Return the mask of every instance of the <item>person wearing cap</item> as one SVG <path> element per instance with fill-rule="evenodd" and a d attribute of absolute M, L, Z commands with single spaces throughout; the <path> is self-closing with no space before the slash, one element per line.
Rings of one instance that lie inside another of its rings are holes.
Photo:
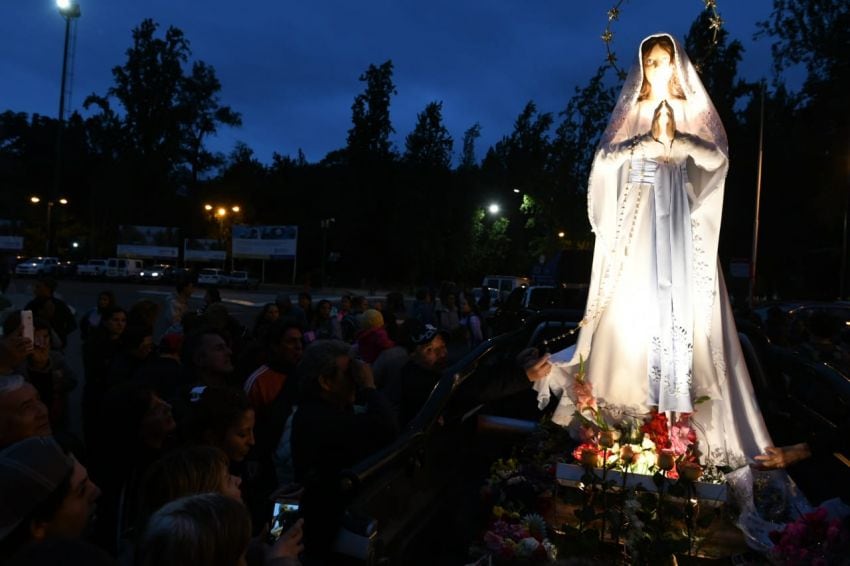
<path fill-rule="evenodd" d="M 410 422 L 425 402 L 446 366 L 448 357 L 447 342 L 448 334 L 431 325 L 423 323 L 416 319 L 410 319 L 405 322 L 411 351 L 409 360 L 401 368 L 399 378 L 389 383 L 387 387 L 387 394 L 394 406 L 397 413 L 399 425 L 403 426 Z"/>
<path fill-rule="evenodd" d="M 399 424 L 402 428 L 413 419 L 425 403 L 442 375 L 447 363 L 447 333 L 431 325 L 412 320 L 406 323 L 412 350 L 409 361 L 402 367 L 399 378 L 388 387 L 387 394 L 396 409 Z M 548 355 L 539 356 L 535 349 L 526 349 L 517 356 L 518 367 L 509 364 L 498 367 L 497 372 L 475 377 L 464 389 L 463 395 L 473 401 L 480 403 L 502 398 L 530 388 L 532 383 L 548 375 L 551 368 Z"/>
<path fill-rule="evenodd" d="M 50 437 L 33 437 L 16 443 L 0 451 L 0 556 L 0 563 L 9 560 L 23 547 L 33 541 L 42 541 L 49 538 L 60 538 L 73 539 L 80 538 L 86 530 L 94 513 L 100 490 L 89 478 L 87 471 L 73 456 L 65 453 L 55 440 Z"/>

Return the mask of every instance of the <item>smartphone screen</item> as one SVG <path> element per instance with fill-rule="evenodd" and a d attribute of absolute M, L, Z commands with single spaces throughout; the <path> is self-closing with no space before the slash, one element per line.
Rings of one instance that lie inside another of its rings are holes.
<path fill-rule="evenodd" d="M 21 317 L 22 333 L 23 337 L 28 338 L 32 341 L 34 338 L 33 313 L 29 310 L 21 310 Z"/>
<path fill-rule="evenodd" d="M 273 510 L 271 526 L 269 534 L 271 540 L 277 540 L 282 533 L 296 522 L 299 511 L 299 504 L 296 502 L 287 502 L 275 501 Z"/>

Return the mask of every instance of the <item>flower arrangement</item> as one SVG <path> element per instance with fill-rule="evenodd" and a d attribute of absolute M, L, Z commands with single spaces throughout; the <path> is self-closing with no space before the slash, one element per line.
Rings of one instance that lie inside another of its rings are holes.
<path fill-rule="evenodd" d="M 579 427 L 578 434 L 581 443 L 572 453 L 574 461 L 582 465 L 594 467 L 616 467 L 632 473 L 650 475 L 660 470 L 669 479 L 677 479 L 682 469 L 686 470 L 690 481 L 695 481 L 703 475 L 696 432 L 689 413 L 679 413 L 673 422 L 669 422 L 666 414 L 653 409 L 646 415 L 619 415 L 615 419 L 605 407 L 600 408 L 593 394 L 592 385 L 587 379 L 583 358 L 581 359 L 573 388 L 573 395 L 576 405 L 575 417 Z M 695 400 L 695 405 L 708 401 L 707 396 Z M 719 474 L 712 474 L 712 479 L 717 478 Z"/>
<path fill-rule="evenodd" d="M 827 510 L 821 507 L 812 512 L 801 515 L 797 520 L 786 525 L 783 530 L 770 533 L 770 537 L 775 546 L 770 550 L 770 557 L 775 563 L 785 565 L 805 565 L 820 566 L 843 563 L 850 555 L 850 530 L 846 524 L 837 519 L 830 519 Z"/>
<path fill-rule="evenodd" d="M 514 563 L 519 560 L 535 563 L 545 562 L 554 560 L 556 556 L 556 548 L 547 538 L 547 524 L 541 516 L 536 514 L 528 514 L 522 517 L 517 513 L 507 511 L 499 506 L 495 506 L 492 511 L 492 521 L 489 528 L 484 535 L 484 542 L 488 550 L 498 562 Z"/>

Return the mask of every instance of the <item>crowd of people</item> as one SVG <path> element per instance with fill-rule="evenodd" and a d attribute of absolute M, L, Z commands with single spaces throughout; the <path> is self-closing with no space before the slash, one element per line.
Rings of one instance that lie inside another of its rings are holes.
<path fill-rule="evenodd" d="M 47 278 L 34 284 L 36 298 L 24 308 L 33 312 L 34 335 L 30 339 L 20 310 L 4 319 L 0 356 L 0 563 L 50 563 L 51 556 L 97 564 L 333 564 L 330 558 L 344 508 L 334 489 L 340 472 L 392 442 L 413 421 L 441 377 L 452 347 L 462 352 L 483 341 L 486 331 L 472 294 L 445 292 L 436 308 L 430 292 L 420 291 L 409 308 L 400 293 L 390 293 L 384 301 L 369 302 L 365 297 L 343 296 L 337 304 L 301 293 L 294 304 L 286 294 L 261 309 L 252 328 L 244 326 L 229 313 L 216 288 L 207 288 L 201 309 L 191 308 L 192 282 L 180 282 L 164 305 L 144 299 L 124 309 L 109 290 L 101 293 L 96 306 L 76 320 L 67 305 L 55 296 L 56 283 Z M 516 364 L 476 390 L 483 399 L 520 391 L 549 372 L 548 359 L 525 354 Z M 80 330 L 84 376 L 77 375 L 64 360 L 68 334 Z M 81 439 L 69 421 L 70 392 L 82 381 Z M 298 514 L 277 525 L 272 513 L 281 497 L 298 507 Z"/>

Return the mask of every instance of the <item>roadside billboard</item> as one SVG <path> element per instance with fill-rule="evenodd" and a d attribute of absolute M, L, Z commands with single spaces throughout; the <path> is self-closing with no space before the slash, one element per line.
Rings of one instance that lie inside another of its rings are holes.
<path fill-rule="evenodd" d="M 179 235 L 178 228 L 152 226 L 120 225 L 119 230 L 116 256 L 123 257 L 164 259 L 177 259 L 179 255 Z"/>
<path fill-rule="evenodd" d="M 232 248 L 234 257 L 274 260 L 283 259 L 294 259 L 296 255 L 298 226 L 260 226 L 234 225 L 232 229 Z"/>
<path fill-rule="evenodd" d="M 22 227 L 20 222 L 12 220 L 0 219 L 0 250 L 21 251 L 23 248 L 24 239 L 22 235 Z"/>
<path fill-rule="evenodd" d="M 188 238 L 184 240 L 184 261 L 190 262 L 193 261 L 201 262 L 210 261 L 222 261 L 226 259 L 226 253 L 225 244 L 217 239 Z"/>

